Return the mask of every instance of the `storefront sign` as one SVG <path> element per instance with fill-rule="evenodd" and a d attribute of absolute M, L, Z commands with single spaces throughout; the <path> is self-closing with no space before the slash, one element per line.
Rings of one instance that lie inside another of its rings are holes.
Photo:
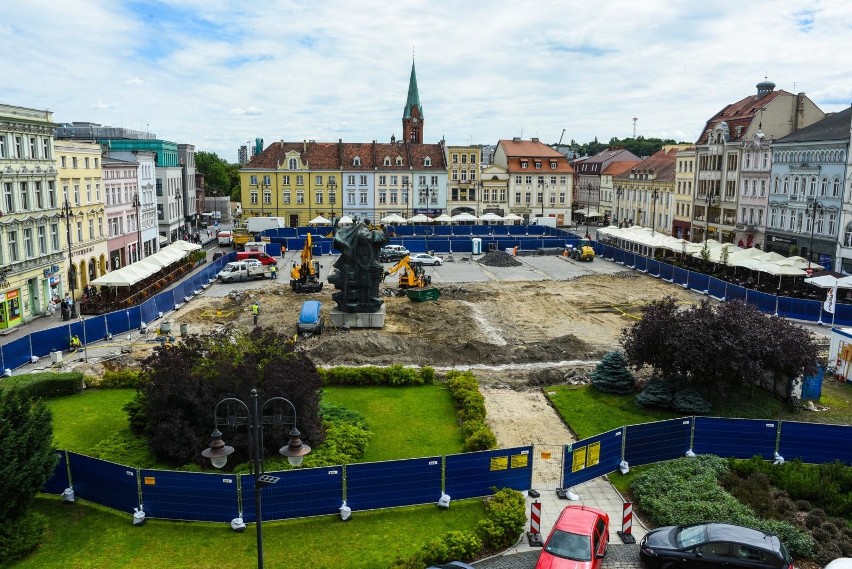
<path fill-rule="evenodd" d="M 43 270 L 45 278 L 48 278 L 52 276 L 57 274 L 60 270 L 60 267 L 56 265 L 53 265 L 50 267 Z"/>
<path fill-rule="evenodd" d="M 19 296 L 19 289 L 14 289 L 16 290 L 8 291 L 5 296 L 6 301 L 16 298 Z"/>
<path fill-rule="evenodd" d="M 74 256 L 75 255 L 81 256 L 94 251 L 94 246 L 90 246 L 73 252 Z"/>

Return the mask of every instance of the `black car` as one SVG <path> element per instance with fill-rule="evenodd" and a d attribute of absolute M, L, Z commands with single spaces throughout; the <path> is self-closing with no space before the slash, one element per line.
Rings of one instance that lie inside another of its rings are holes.
<path fill-rule="evenodd" d="M 644 565 L 650 569 L 698 569 L 704 567 L 738 567 L 756 569 L 793 569 L 792 559 L 786 548 L 777 537 L 754 529 L 722 523 L 701 523 L 691 525 L 662 527 L 647 533 L 640 543 L 640 556 Z"/>

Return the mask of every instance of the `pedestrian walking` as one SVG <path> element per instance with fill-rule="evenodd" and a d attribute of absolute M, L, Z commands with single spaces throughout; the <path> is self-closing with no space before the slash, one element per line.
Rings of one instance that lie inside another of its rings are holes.
<path fill-rule="evenodd" d="M 254 325 L 258 325 L 259 309 L 259 305 L 258 301 L 256 301 L 251 305 L 251 310 L 253 315 L 253 319 Z"/>

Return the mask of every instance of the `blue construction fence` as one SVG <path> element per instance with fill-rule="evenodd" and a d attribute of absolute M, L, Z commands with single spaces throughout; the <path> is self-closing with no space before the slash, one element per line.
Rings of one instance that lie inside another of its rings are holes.
<path fill-rule="evenodd" d="M 619 469 L 622 460 L 632 467 L 684 457 L 690 450 L 697 455 L 709 454 L 727 458 L 747 459 L 756 456 L 772 461 L 778 456 L 788 460 L 799 459 L 806 463 L 819 464 L 839 461 L 852 467 L 852 447 L 848 444 L 852 433 L 852 426 L 782 421 L 704 417 L 684 417 L 675 419 L 622 427 L 565 446 L 562 488 L 568 488 Z"/>
<path fill-rule="evenodd" d="M 491 495 L 494 488 L 530 489 L 532 482 L 532 446 L 451 455 L 301 469 L 265 473 L 280 479 L 263 490 L 263 519 L 278 520 L 338 513 L 344 500 L 355 511 L 434 503 L 445 493 L 456 499 Z M 52 477 L 43 488 L 43 492 L 60 494 L 67 488 L 73 488 L 74 496 L 130 514 L 139 507 L 148 517 L 173 520 L 227 522 L 238 516 L 249 522 L 256 521 L 254 475 L 244 474 L 183 472 L 141 469 L 121 465 L 67 451 L 58 451 L 60 460 Z"/>
<path fill-rule="evenodd" d="M 852 325 L 852 304 L 837 303 L 834 315 L 823 310 L 823 301 L 794 298 L 766 293 L 733 284 L 706 274 L 671 265 L 666 262 L 597 242 L 593 243 L 597 255 L 625 266 L 694 291 L 709 295 L 721 301 L 729 301 L 738 300 L 754 307 L 765 313 L 793 319 L 843 326 Z M 767 279 L 778 278 L 767 275 Z"/>
<path fill-rule="evenodd" d="M 217 274 L 227 262 L 233 260 L 235 253 L 229 254 L 207 263 L 172 287 L 151 297 L 141 304 L 133 307 L 96 316 L 88 316 L 83 319 L 64 322 L 52 328 L 34 332 L 0 346 L 0 369 L 14 369 L 32 362 L 34 358 L 47 357 L 52 351 L 63 351 L 69 348 L 71 336 L 76 335 L 86 344 L 106 339 L 112 335 L 138 330 L 143 322 L 147 324 L 164 314 L 189 301 L 210 285 Z"/>

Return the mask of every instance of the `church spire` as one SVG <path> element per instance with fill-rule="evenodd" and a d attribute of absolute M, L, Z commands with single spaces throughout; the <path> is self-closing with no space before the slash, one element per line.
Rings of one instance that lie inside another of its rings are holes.
<path fill-rule="evenodd" d="M 403 141 L 413 143 L 423 144 L 423 113 L 418 91 L 414 60 L 412 64 L 407 99 L 402 119 L 403 131 Z"/>

